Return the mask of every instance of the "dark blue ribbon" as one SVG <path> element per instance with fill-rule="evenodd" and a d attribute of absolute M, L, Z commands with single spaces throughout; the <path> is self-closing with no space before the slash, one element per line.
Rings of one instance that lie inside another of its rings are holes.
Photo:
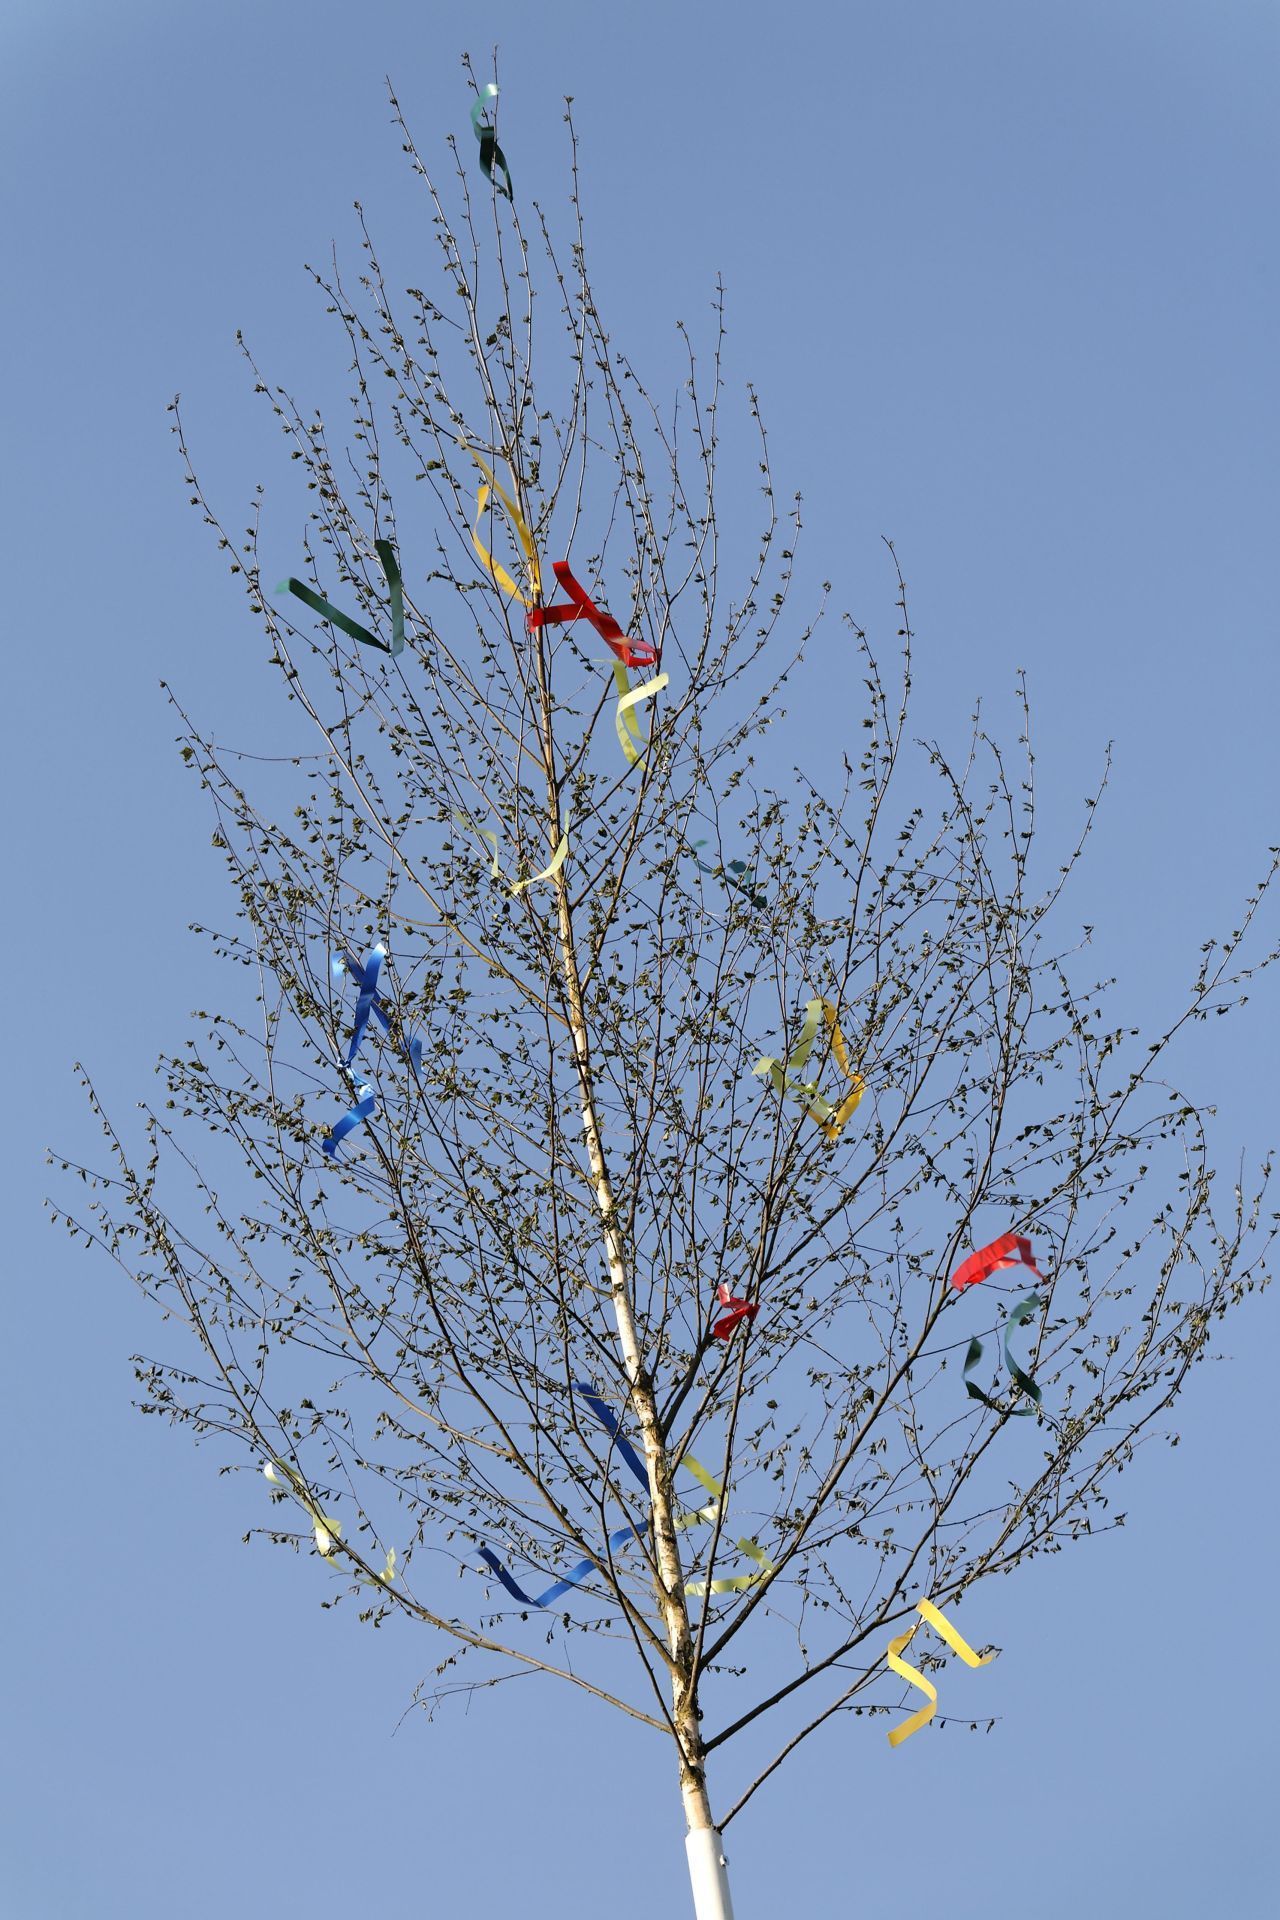
<path fill-rule="evenodd" d="M 538 1597 L 528 1595 L 488 1547 L 480 1547 L 480 1555 L 512 1597 L 521 1605 L 545 1608 L 599 1569 L 596 1558 L 586 1558 L 566 1576 Z M 621 1430 L 620 1420 L 601 1397 L 587 1383 L 575 1382 L 572 1389 L 588 1406 L 647 1495 L 649 1491 L 648 1477 L 642 1461 Z M 634 1526 L 628 1525 L 610 1534 L 608 1542 L 610 1552 L 633 1538 L 641 1542 L 641 1534 Z"/>

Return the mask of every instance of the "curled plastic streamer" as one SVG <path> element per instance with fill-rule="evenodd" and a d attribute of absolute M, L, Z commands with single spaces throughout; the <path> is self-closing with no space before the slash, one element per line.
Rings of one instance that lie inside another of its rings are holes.
<path fill-rule="evenodd" d="M 734 1296 L 726 1283 L 721 1283 L 717 1289 L 717 1299 L 728 1311 L 714 1323 L 711 1331 L 714 1338 L 727 1341 L 735 1327 L 743 1320 L 752 1321 L 759 1312 L 759 1305 Z"/>
<path fill-rule="evenodd" d="M 664 673 L 632 689 L 626 667 L 619 659 L 612 663 L 612 672 L 619 697 L 615 717 L 617 735 L 625 755 L 631 765 L 638 765 L 643 761 L 648 743 L 640 733 L 634 710 L 639 703 L 656 694 L 669 684 L 669 675 Z"/>
<path fill-rule="evenodd" d="M 1038 1279 L 1042 1279 L 1035 1262 L 1029 1240 L 1008 1232 L 991 1243 L 967 1256 L 951 1275 L 951 1285 L 958 1291 L 982 1282 L 996 1272 L 1019 1265 L 1025 1265 Z"/>
<path fill-rule="evenodd" d="M 480 93 L 471 110 L 471 122 L 480 145 L 480 166 L 485 178 L 513 202 L 511 174 L 503 151 L 497 140 L 495 128 L 484 116 L 488 100 L 496 100 L 499 90 L 493 83 L 487 83 L 480 89 Z M 501 169 L 503 180 L 494 180 L 494 166 Z"/>
<path fill-rule="evenodd" d="M 1011 1308 L 1004 1327 L 1002 1341 L 1005 1362 L 1012 1380 L 1034 1404 L 1004 1410 L 968 1377 L 972 1369 L 979 1364 L 984 1350 L 982 1342 L 975 1336 L 970 1342 L 962 1373 L 968 1395 L 999 1413 L 1009 1412 L 1010 1417 L 1030 1416 L 1041 1405 L 1042 1393 L 1034 1378 L 1024 1371 L 1015 1360 L 1009 1346 L 1010 1335 L 1030 1318 L 1042 1305 L 1041 1297 L 1033 1291 L 1022 1298 Z"/>
<path fill-rule="evenodd" d="M 818 996 L 807 1001 L 805 1019 L 796 1047 L 784 1065 L 774 1057 L 761 1057 L 753 1071 L 756 1076 L 768 1075 L 780 1096 L 794 1098 L 804 1106 L 829 1141 L 834 1142 L 863 1098 L 866 1086 L 862 1076 L 851 1067 L 847 1049 L 834 1006 L 824 997 Z M 801 1083 L 794 1076 L 807 1062 L 821 1019 L 826 1021 L 836 1062 L 851 1084 L 851 1091 L 838 1107 L 819 1095 L 816 1082 Z"/>
<path fill-rule="evenodd" d="M 936 1689 L 924 1674 L 900 1658 L 919 1627 L 916 1621 L 908 1631 L 889 1642 L 886 1657 L 889 1668 L 926 1695 L 926 1704 L 907 1720 L 888 1732 L 889 1745 L 895 1748 L 934 1718 L 938 1698 Z M 978 1655 L 934 1604 L 926 1599 L 915 1603 L 921 1618 L 933 1626 L 943 1640 L 973 1669 L 989 1664 L 994 1654 Z"/>
<path fill-rule="evenodd" d="M 484 475 L 486 480 L 478 488 L 476 519 L 472 531 L 473 545 L 485 568 L 503 593 L 531 609 L 542 594 L 540 567 L 531 531 L 514 499 L 500 483 L 486 458 L 469 441 L 462 444 Z M 480 526 L 491 496 L 501 506 L 512 526 L 524 556 L 531 592 L 526 593 L 500 563 L 496 561 L 480 537 Z"/>
<path fill-rule="evenodd" d="M 598 607 L 576 579 L 566 561 L 553 562 L 553 571 L 560 586 L 569 596 L 568 602 L 532 610 L 527 619 L 531 629 L 554 624 L 569 624 L 580 618 L 586 618 L 626 668 L 657 665 L 657 651 L 651 644 L 626 635 L 610 613 Z"/>
<path fill-rule="evenodd" d="M 360 623 L 345 614 L 302 582 L 291 576 L 279 584 L 277 592 L 289 592 L 309 606 L 325 620 L 361 643 L 385 652 L 394 657 L 402 653 L 405 643 L 403 583 L 394 548 L 390 542 L 376 539 L 374 546 L 388 584 L 392 617 L 392 641 L 389 645 Z"/>

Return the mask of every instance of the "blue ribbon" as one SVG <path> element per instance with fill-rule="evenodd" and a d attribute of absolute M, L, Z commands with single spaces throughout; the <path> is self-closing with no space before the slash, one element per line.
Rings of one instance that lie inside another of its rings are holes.
<path fill-rule="evenodd" d="M 591 1574 L 599 1571 L 597 1559 L 592 1558 L 583 1559 L 566 1577 L 549 1588 L 540 1596 L 530 1596 L 520 1586 L 488 1548 L 480 1547 L 480 1554 L 504 1587 L 520 1605 L 546 1608 Z M 611 1550 L 632 1539 L 640 1537 L 635 1528 L 629 1525 L 609 1535 L 609 1546 Z"/>
<path fill-rule="evenodd" d="M 329 1136 L 321 1142 L 324 1154 L 332 1158 L 342 1140 L 372 1115 L 376 1105 L 376 1097 L 372 1089 L 367 1086 L 356 1087 L 357 1101 L 338 1121 L 331 1129 Z"/>
<path fill-rule="evenodd" d="M 392 1023 L 383 1006 L 377 983 L 382 962 L 387 957 L 385 948 L 379 943 L 366 954 L 363 963 L 357 963 L 348 951 L 333 957 L 330 968 L 336 978 L 348 972 L 360 990 L 355 1011 L 352 1037 L 346 1059 L 347 1067 L 351 1065 L 363 1041 L 371 1013 L 375 1014 L 388 1036 L 393 1037 Z M 420 1038 L 405 1034 L 402 1042 L 405 1054 L 415 1075 L 420 1068 L 423 1048 Z"/>
<path fill-rule="evenodd" d="M 520 1605 L 546 1608 L 598 1569 L 598 1561 L 594 1558 L 585 1559 L 566 1576 L 538 1597 L 528 1595 L 488 1547 L 480 1547 L 480 1555 L 506 1589 Z M 587 1383 L 575 1382 L 572 1389 L 588 1406 L 599 1423 L 608 1434 L 619 1455 L 630 1469 L 647 1496 L 649 1491 L 648 1476 L 638 1454 L 622 1432 L 620 1419 Z M 610 1552 L 633 1538 L 640 1541 L 641 1535 L 634 1526 L 628 1525 L 610 1534 L 608 1542 Z"/>
<path fill-rule="evenodd" d="M 768 906 L 767 897 L 758 892 L 754 872 L 741 860 L 730 861 L 723 870 L 709 866 L 699 858 L 696 850 L 708 842 L 703 839 L 692 843 L 693 856 L 701 871 L 714 878 L 721 878 L 726 886 L 736 889 L 746 894 L 753 908 L 759 910 Z"/>

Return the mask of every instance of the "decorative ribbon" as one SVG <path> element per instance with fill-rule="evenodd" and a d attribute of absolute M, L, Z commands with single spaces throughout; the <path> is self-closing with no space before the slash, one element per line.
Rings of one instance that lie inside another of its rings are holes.
<path fill-rule="evenodd" d="M 1040 1296 L 1033 1291 L 1018 1301 L 1010 1311 L 1003 1330 L 1003 1350 L 1006 1363 L 1012 1380 L 1034 1404 L 1007 1410 L 1001 1407 L 966 1376 L 980 1362 L 984 1349 L 981 1341 L 975 1336 L 970 1342 L 963 1370 L 967 1393 L 998 1413 L 1010 1412 L 1011 1417 L 1030 1416 L 1040 1404 L 1042 1396 L 1038 1384 L 1014 1360 L 1009 1344 L 1011 1333 L 1030 1318 L 1043 1305 Z"/>
<path fill-rule="evenodd" d="M 759 1312 L 759 1303 L 751 1303 L 732 1295 L 730 1287 L 722 1282 L 717 1288 L 717 1298 L 729 1311 L 714 1324 L 711 1331 L 714 1338 L 727 1341 L 736 1325 L 743 1320 L 752 1321 Z"/>
<path fill-rule="evenodd" d="M 333 1517 L 323 1513 L 312 1501 L 299 1477 L 282 1461 L 273 1459 L 263 1464 L 263 1473 L 272 1486 L 286 1492 L 292 1492 L 307 1513 L 313 1524 L 317 1549 L 325 1558 L 332 1552 L 334 1544 L 343 1538 L 341 1526 Z M 388 1550 L 382 1572 L 372 1576 L 358 1572 L 357 1579 L 365 1585 L 389 1585 L 394 1581 L 397 1559 L 396 1549 Z"/>
<path fill-rule="evenodd" d="M 1034 1260 L 1030 1243 L 1027 1239 L 1008 1233 L 968 1256 L 956 1269 L 951 1277 L 951 1284 L 958 1291 L 982 1282 L 994 1272 L 1021 1264 L 1027 1266 L 1037 1279 L 1042 1279 Z"/>
<path fill-rule="evenodd" d="M 513 884 L 509 890 L 512 895 L 517 895 L 527 888 L 542 881 L 553 879 L 563 865 L 568 853 L 569 841 L 567 834 L 563 833 L 549 866 L 539 873 Z"/>
<path fill-rule="evenodd" d="M 378 539 L 374 544 L 386 579 L 390 596 L 392 619 L 392 640 L 389 646 L 366 627 L 343 613 L 303 583 L 292 576 L 279 584 L 277 592 L 289 592 L 309 606 L 324 619 L 361 643 L 386 652 L 394 658 L 402 652 L 405 644 L 403 587 L 401 574 L 392 543 Z"/>
<path fill-rule="evenodd" d="M 321 1141 L 322 1150 L 326 1156 L 333 1158 L 342 1140 L 372 1115 L 377 1104 L 374 1090 L 365 1083 L 355 1087 L 356 1103 L 331 1127 L 328 1137 Z"/>
<path fill-rule="evenodd" d="M 625 667 L 645 667 L 657 665 L 657 651 L 650 643 L 627 637 L 614 618 L 606 611 L 599 608 L 577 581 L 566 561 L 553 562 L 553 570 L 559 584 L 569 596 L 569 603 L 532 609 L 528 619 L 529 627 L 536 628 L 544 625 L 571 623 L 579 618 L 586 618 Z"/>
<path fill-rule="evenodd" d="M 527 608 L 532 608 L 542 592 L 540 568 L 532 533 L 512 496 L 502 487 L 487 460 L 468 441 L 462 444 L 486 477 L 478 489 L 476 520 L 472 530 L 473 545 L 486 569 L 504 594 L 518 600 Z M 525 557 L 531 591 L 527 595 L 506 570 L 496 561 L 481 539 L 479 529 L 491 494 L 502 507 L 511 523 Z"/>
<path fill-rule="evenodd" d="M 495 832 L 481 828 L 467 816 L 453 812 L 451 817 L 459 824 L 474 832 L 483 840 L 492 846 L 493 858 L 490 870 L 490 877 L 495 880 L 503 878 L 498 854 L 498 837 Z"/>
<path fill-rule="evenodd" d="M 774 1057 L 762 1057 L 752 1071 L 757 1075 L 768 1074 L 780 1096 L 791 1096 L 801 1102 L 829 1141 L 834 1142 L 863 1098 L 866 1086 L 862 1076 L 851 1068 L 847 1050 L 835 1009 L 825 997 L 815 997 L 807 1002 L 805 1020 L 797 1045 L 784 1066 Z M 816 1082 L 802 1083 L 792 1078 L 793 1072 L 806 1064 L 822 1017 L 826 1020 L 830 1032 L 832 1048 L 838 1065 L 853 1089 L 837 1109 L 817 1092 Z"/>
<path fill-rule="evenodd" d="M 343 1537 L 341 1525 L 332 1517 L 322 1512 L 311 1499 L 301 1479 L 284 1463 L 275 1458 L 263 1464 L 262 1470 L 265 1477 L 274 1487 L 293 1494 L 307 1513 L 313 1524 L 317 1550 L 326 1557 L 330 1554 L 336 1541 L 340 1541 Z"/>
<path fill-rule="evenodd" d="M 726 886 L 744 892 L 748 897 L 753 908 L 762 909 L 768 906 L 767 898 L 756 891 L 755 873 L 741 860 L 731 860 L 723 870 L 712 867 L 698 858 L 697 849 L 707 844 L 705 838 L 691 844 L 691 849 L 697 865 L 708 876 L 721 878 Z"/>
<path fill-rule="evenodd" d="M 371 1013 L 376 1016 L 388 1036 L 394 1038 L 392 1021 L 385 1010 L 377 986 L 379 971 L 388 954 L 386 948 L 379 942 L 365 956 L 363 963 L 357 963 L 348 950 L 333 956 L 330 969 L 336 979 L 348 972 L 359 988 L 351 1038 L 345 1064 L 350 1068 L 363 1041 Z M 423 1050 L 421 1038 L 405 1033 L 401 1042 L 406 1057 L 416 1076 L 420 1068 Z"/>
<path fill-rule="evenodd" d="M 643 762 L 648 743 L 641 734 L 633 710 L 640 702 L 657 693 L 669 684 L 669 674 L 663 673 L 633 689 L 630 684 L 626 666 L 619 659 L 611 663 L 614 680 L 619 696 L 615 719 L 616 731 L 624 753 L 630 764 L 634 766 Z"/>
<path fill-rule="evenodd" d="M 927 1696 L 927 1703 L 906 1721 L 888 1732 L 889 1744 L 895 1748 L 932 1719 L 936 1711 L 937 1691 L 925 1675 L 900 1658 L 919 1626 L 917 1621 L 908 1631 L 889 1642 L 886 1656 L 888 1667 Z M 927 1599 L 916 1603 L 917 1611 L 972 1669 L 989 1663 L 995 1655 L 978 1656 L 935 1605 Z"/>
<path fill-rule="evenodd" d="M 587 1404 L 597 1421 L 608 1434 L 615 1449 L 648 1497 L 649 1483 L 646 1467 L 622 1430 L 620 1419 L 587 1383 L 575 1382 L 572 1390 Z M 480 1555 L 518 1604 L 545 1608 L 600 1567 L 595 1557 L 586 1559 L 539 1597 L 528 1596 L 488 1547 L 480 1547 Z M 711 1505 L 676 1515 L 674 1524 L 679 1530 L 698 1523 L 715 1524 L 724 1487 L 688 1452 L 682 1462 L 712 1496 Z M 710 1591 L 714 1595 L 743 1591 L 775 1571 L 773 1564 L 754 1541 L 739 1539 L 736 1545 L 759 1565 L 761 1572 L 712 1581 Z M 638 1529 L 629 1525 L 609 1535 L 610 1552 L 629 1539 L 642 1540 Z M 685 1594 L 698 1597 L 707 1591 L 706 1581 L 690 1581 L 685 1584 Z"/>
<path fill-rule="evenodd" d="M 620 1421 L 603 1400 L 583 1383 L 575 1383 L 574 1390 L 584 1399 L 616 1445 L 620 1454 L 647 1495 L 649 1490 L 648 1476 L 643 1464 L 621 1431 Z M 674 1524 L 679 1531 L 699 1522 L 715 1524 L 724 1495 L 723 1486 L 687 1451 L 681 1461 L 712 1496 L 712 1503 L 704 1508 L 677 1515 Z M 716 1595 L 745 1590 L 775 1570 L 773 1564 L 753 1540 L 739 1539 L 736 1545 L 762 1568 L 761 1572 L 711 1582 L 711 1594 Z M 686 1595 L 699 1596 L 706 1592 L 705 1581 L 692 1581 L 685 1584 Z"/>
<path fill-rule="evenodd" d="M 502 148 L 498 143 L 493 125 L 482 119 L 487 99 L 496 99 L 499 89 L 492 83 L 486 83 L 480 90 L 480 94 L 471 110 L 472 125 L 480 144 L 480 163 L 483 174 L 497 190 L 505 193 L 509 200 L 513 200 L 511 175 Z M 501 170 L 506 182 L 494 181 L 493 171 L 495 163 Z"/>
<path fill-rule="evenodd" d="M 492 1570 L 503 1586 L 520 1605 L 546 1608 L 592 1573 L 599 1571 L 597 1559 L 589 1557 L 580 1562 L 567 1576 L 555 1583 L 539 1596 L 529 1596 L 487 1547 L 480 1547 L 480 1556 Z M 629 1525 L 609 1535 L 609 1551 L 634 1538 L 639 1538 L 635 1528 Z"/>
<path fill-rule="evenodd" d="M 740 1537 L 735 1543 L 741 1551 L 757 1563 L 761 1570 L 757 1573 L 711 1580 L 709 1592 L 714 1596 L 743 1591 L 776 1572 L 773 1563 L 754 1541 Z M 724 1496 L 723 1486 L 691 1454 L 685 1453 L 682 1462 L 712 1496 L 712 1505 L 697 1513 L 683 1516 L 676 1524 L 686 1526 L 699 1518 L 713 1524 L 718 1517 L 720 1504 Z M 707 1581 L 699 1579 L 685 1583 L 685 1595 L 700 1597 L 708 1593 Z"/>

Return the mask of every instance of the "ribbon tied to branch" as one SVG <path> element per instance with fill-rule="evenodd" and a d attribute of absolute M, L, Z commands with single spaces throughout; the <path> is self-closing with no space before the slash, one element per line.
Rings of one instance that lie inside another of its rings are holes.
<path fill-rule="evenodd" d="M 920 1625 L 918 1620 L 908 1631 L 889 1642 L 886 1657 L 889 1668 L 926 1695 L 926 1704 L 907 1720 L 888 1732 L 889 1745 L 895 1748 L 933 1719 L 937 1704 L 937 1690 L 922 1672 L 900 1658 Z M 960 1656 L 972 1669 L 983 1666 L 995 1657 L 992 1652 L 979 1657 L 931 1600 L 923 1599 L 916 1603 L 916 1610 Z"/>
<path fill-rule="evenodd" d="M 830 1142 L 834 1142 L 863 1098 L 866 1082 L 852 1067 L 835 1008 L 825 997 L 818 996 L 807 1001 L 805 1019 L 796 1047 L 784 1064 L 772 1056 L 761 1057 L 753 1071 L 756 1076 L 768 1075 L 780 1096 L 794 1098 L 802 1104 Z M 817 1082 L 801 1083 L 795 1076 L 807 1063 L 820 1023 L 824 1018 L 830 1033 L 831 1045 L 837 1064 L 851 1084 L 851 1091 L 837 1107 L 818 1093 Z"/>

